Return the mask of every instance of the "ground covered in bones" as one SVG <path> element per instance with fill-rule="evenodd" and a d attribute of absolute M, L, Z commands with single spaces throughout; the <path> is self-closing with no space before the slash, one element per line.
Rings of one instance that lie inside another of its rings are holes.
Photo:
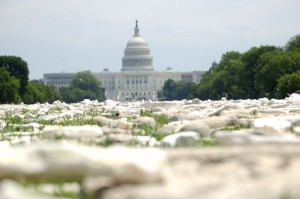
<path fill-rule="evenodd" d="M 118 102 L 108 100 L 104 102 L 85 100 L 79 103 L 69 104 L 57 101 L 52 104 L 14 105 L 0 105 L 0 199 L 61 199 L 65 198 L 98 199 L 147 199 L 212 198 L 262 198 L 286 199 L 299 198 L 300 169 L 300 95 L 294 94 L 284 100 L 268 99 L 264 98 L 256 100 L 236 100 L 202 101 L 197 99 L 191 100 L 154 102 L 150 101 L 130 102 Z"/>

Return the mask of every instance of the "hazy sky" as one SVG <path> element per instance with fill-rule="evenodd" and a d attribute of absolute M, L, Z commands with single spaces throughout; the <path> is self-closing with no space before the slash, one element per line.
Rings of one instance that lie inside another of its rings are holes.
<path fill-rule="evenodd" d="M 244 52 L 254 46 L 267 45 L 283 46 L 292 37 L 300 33 L 300 0 L 146 0 L 0 0 L 0 55 L 12 55 L 19 56 L 28 62 L 30 73 L 30 79 L 41 79 L 44 73 L 61 72 L 76 72 L 86 70 L 94 72 L 99 72 L 108 67 L 112 71 L 121 71 L 121 59 L 127 42 L 134 32 L 135 19 L 139 20 L 140 33 L 149 44 L 154 61 L 154 70 L 161 71 L 170 66 L 176 71 L 208 70 L 214 60 L 219 61 L 223 53 L 230 51 Z"/>

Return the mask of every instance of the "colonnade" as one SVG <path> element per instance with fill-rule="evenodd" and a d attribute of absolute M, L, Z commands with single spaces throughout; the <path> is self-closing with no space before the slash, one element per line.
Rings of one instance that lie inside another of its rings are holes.
<path fill-rule="evenodd" d="M 131 59 L 127 60 L 123 60 L 123 67 L 130 66 L 152 66 L 152 59 Z"/>

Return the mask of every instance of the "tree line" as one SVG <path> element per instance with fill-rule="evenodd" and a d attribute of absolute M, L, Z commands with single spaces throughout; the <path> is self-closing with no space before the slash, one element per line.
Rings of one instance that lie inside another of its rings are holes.
<path fill-rule="evenodd" d="M 170 80 L 166 81 L 161 94 L 166 100 L 183 99 L 198 98 L 203 100 L 208 99 L 217 100 L 223 97 L 231 99 L 255 99 L 263 97 L 272 98 L 285 98 L 290 94 L 296 92 L 300 93 L 300 34 L 291 38 L 284 47 L 279 47 L 266 45 L 258 47 L 253 47 L 243 53 L 235 51 L 230 51 L 223 54 L 219 63 L 214 62 L 208 71 L 203 74 L 200 84 L 194 84 L 190 83 L 188 89 L 184 87 L 184 82 L 175 83 Z M 192 92 L 184 93 L 184 91 L 190 90 L 191 88 Z"/>
<path fill-rule="evenodd" d="M 0 56 L 0 104 L 9 103 L 20 103 L 31 104 L 39 102 L 39 103 L 43 103 L 47 102 L 51 103 L 57 100 L 61 100 L 68 103 L 79 102 L 85 99 L 104 101 L 105 99 L 104 90 L 101 86 L 101 82 L 94 77 L 92 73 L 88 71 L 78 72 L 71 81 L 69 87 L 62 88 L 58 91 L 54 86 L 45 85 L 42 80 L 31 80 L 30 82 L 28 77 L 29 73 L 27 62 L 21 58 L 16 56 Z"/>
<path fill-rule="evenodd" d="M 200 84 L 182 81 L 176 82 L 170 79 L 166 81 L 161 91 L 158 92 L 158 97 L 162 100 L 175 100 L 199 98 L 204 100 L 207 99 L 217 100 L 223 97 L 231 99 L 255 99 L 263 97 L 274 98 L 285 98 L 290 94 L 295 92 L 300 93 L 300 34 L 293 37 L 282 47 L 271 46 L 267 45 L 258 47 L 253 47 L 243 53 L 235 51 L 230 51 L 223 54 L 219 63 L 214 62 L 210 68 L 203 75 Z M 101 82 L 93 76 L 91 72 L 87 71 L 77 73 L 72 80 L 69 87 L 62 88 L 57 91 L 54 87 L 46 85 L 40 80 L 29 80 L 28 76 L 29 72 L 27 64 L 22 58 L 14 56 L 0 56 L 0 103 L 18 103 L 22 102 L 29 104 L 38 102 L 43 103 L 47 102 L 51 103 L 56 100 L 61 100 L 69 103 L 78 102 L 87 99 L 105 101 L 105 91 L 101 86 Z"/>

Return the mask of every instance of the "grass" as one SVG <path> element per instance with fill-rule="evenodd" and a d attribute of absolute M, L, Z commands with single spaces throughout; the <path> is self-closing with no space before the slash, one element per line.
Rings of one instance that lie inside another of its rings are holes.
<path fill-rule="evenodd" d="M 70 182 L 65 181 L 60 179 L 55 182 L 39 181 L 38 182 L 32 181 L 22 181 L 21 184 L 25 189 L 33 190 L 38 194 L 42 194 L 46 196 L 59 197 L 74 199 L 93 199 L 95 198 L 94 194 L 89 194 L 81 193 L 80 187 L 77 191 L 75 190 L 73 191 L 66 189 L 64 185 L 70 184 Z M 81 183 L 79 181 L 71 182 L 72 185 L 73 184 L 77 184 L 80 186 Z M 47 191 L 48 188 L 48 191 L 50 187 L 51 192 Z"/>
<path fill-rule="evenodd" d="M 280 197 L 280 199 L 292 199 L 291 195 L 288 193 L 287 192 L 283 193 Z"/>
<path fill-rule="evenodd" d="M 250 115 L 255 116 L 256 116 L 258 111 L 255 109 L 256 110 L 252 110 L 250 113 Z"/>
<path fill-rule="evenodd" d="M 210 147 L 218 145 L 218 143 L 215 138 L 211 137 L 209 138 L 201 138 L 196 145 L 196 147 Z"/>
<path fill-rule="evenodd" d="M 234 130 L 249 129 L 251 127 L 250 123 L 248 124 L 237 124 L 233 126 L 231 126 L 221 129 L 221 130 L 236 131 Z"/>
<path fill-rule="evenodd" d="M 12 132 L 16 132 L 33 130 L 33 127 L 32 129 L 27 127 L 21 127 L 22 123 L 23 125 L 24 123 L 22 118 L 16 118 L 10 113 L 6 113 L 4 117 L 4 121 L 6 124 L 4 128 L 1 131 L 2 135 L 3 133 Z"/>
<path fill-rule="evenodd" d="M 166 115 L 158 115 L 152 114 L 154 113 L 150 110 L 141 110 L 140 112 L 140 116 L 143 117 L 150 117 L 154 118 L 155 122 L 156 120 L 156 126 L 157 124 L 156 128 L 160 128 L 161 127 L 165 124 L 169 123 L 169 120 Z"/>
<path fill-rule="evenodd" d="M 153 118 L 156 122 L 156 124 L 155 128 L 150 127 L 152 126 L 146 125 L 141 125 L 137 128 L 141 130 L 136 132 L 132 134 L 134 135 L 145 135 L 153 137 L 158 141 L 162 140 L 166 135 L 157 133 L 157 130 L 167 123 L 169 123 L 169 119 L 164 115 L 156 115 L 150 110 L 141 110 L 140 112 L 140 116 L 143 117 L 149 117 Z"/>
<path fill-rule="evenodd" d="M 151 117 L 155 119 L 156 123 L 156 127 L 154 128 L 152 128 L 148 125 L 142 125 L 138 128 L 142 130 L 132 134 L 135 135 L 147 135 L 153 137 L 158 141 L 162 140 L 165 136 L 168 136 L 165 134 L 158 134 L 157 131 L 160 128 L 164 125 L 168 123 L 169 123 L 169 119 L 164 115 L 154 115 L 152 111 L 148 110 L 143 111 L 142 109 L 139 116 L 146 117 Z M 218 144 L 215 138 L 212 136 L 213 137 L 205 138 L 201 138 L 196 144 L 195 142 L 195 147 L 209 147 L 214 146 Z"/>
<path fill-rule="evenodd" d="M 0 129 L 2 135 L 8 132 L 16 132 L 16 136 L 20 132 L 33 132 L 35 128 L 28 126 L 22 126 L 23 124 L 27 124 L 30 122 L 35 122 L 41 125 L 40 132 L 44 126 L 52 125 L 69 126 L 96 125 L 102 126 L 92 118 L 99 116 L 104 116 L 111 119 L 119 119 L 119 114 L 111 114 L 110 116 L 108 112 L 105 116 L 104 110 L 95 108 L 86 111 L 81 115 L 77 117 L 66 117 L 60 122 L 41 120 L 35 118 L 32 120 L 22 119 L 24 118 L 13 117 L 16 113 L 8 112 L 0 118 L 7 124 L 1 131 Z M 132 135 L 144 135 L 149 136 L 154 138 L 158 141 L 162 140 L 166 135 L 157 133 L 158 129 L 169 122 L 168 116 L 164 115 L 157 115 L 150 110 L 140 110 L 140 117 L 149 117 L 153 118 L 156 122 L 156 126 L 154 128 L 148 125 L 141 125 L 136 128 L 139 128 L 132 131 Z M 67 190 L 63 188 L 66 181 L 58 181 L 56 182 L 52 182 L 51 186 L 56 187 L 54 192 L 50 195 L 58 197 L 63 197 L 73 199 L 91 199 L 96 197 L 91 194 L 83 194 L 80 192 L 74 192 Z M 32 189 L 39 193 L 48 194 L 45 190 L 39 188 L 45 184 L 49 184 L 49 182 L 39 182 L 35 183 L 30 181 L 25 181 L 21 184 L 26 188 Z M 210 138 L 203 138 L 198 141 L 195 145 L 195 147 L 209 147 L 217 145 L 217 141 L 212 137 Z M 54 106 L 49 110 L 47 114 L 54 113 L 62 113 L 66 108 L 59 106 Z M 21 109 L 18 113 L 24 115 L 28 113 L 37 114 L 38 110 L 33 111 L 25 108 Z M 107 138 L 99 145 L 102 147 L 107 147 L 112 145 L 113 141 Z M 132 140 L 127 144 L 130 146 L 139 146 L 140 143 L 136 140 Z M 236 127 L 230 127 L 230 131 L 239 128 L 246 128 L 247 126 L 240 125 Z M 132 121 L 138 117 L 136 116 L 131 116 L 127 118 L 128 121 Z M 56 136 L 53 140 L 60 140 L 64 139 L 63 136 Z M 87 120 L 82 119 L 86 116 L 90 116 L 91 118 Z M 94 142 L 88 145 L 96 144 Z"/>
<path fill-rule="evenodd" d="M 23 108 L 21 111 L 21 114 L 24 115 L 27 113 L 30 113 L 30 110 L 28 109 Z"/>
<path fill-rule="evenodd" d="M 2 118 L 6 125 L 1 129 L 0 130 L 1 136 L 2 134 L 2 139 L 0 140 L 6 140 L 9 138 L 5 137 L 4 139 L 4 134 L 7 133 L 13 133 L 12 136 L 18 135 L 18 132 L 32 132 L 34 131 L 34 127 L 30 126 L 24 126 L 22 125 L 27 124 L 30 122 L 25 119 L 17 117 L 14 117 L 13 113 L 7 112 Z M 58 122 L 42 120 L 36 119 L 36 121 L 31 121 L 39 124 L 42 126 L 38 129 L 41 131 L 44 127 L 45 126 L 53 125 L 66 126 L 72 126 L 93 125 L 101 125 L 92 118 L 93 119 L 87 120 L 83 120 L 82 118 L 84 117 L 76 117 L 73 119 L 67 117 L 66 116 L 62 122 Z M 29 113 L 29 110 L 23 108 L 20 112 L 23 114 Z M 59 140 L 63 138 L 57 138 L 54 140 Z"/>
<path fill-rule="evenodd" d="M 101 142 L 101 146 L 104 147 L 108 147 L 112 145 L 113 143 L 110 139 L 106 138 L 102 144 Z"/>
<path fill-rule="evenodd" d="M 98 123 L 92 118 L 89 120 L 84 120 L 81 118 L 67 119 L 67 118 L 62 122 L 58 123 L 55 125 L 66 126 L 75 126 L 90 125 L 98 125 Z"/>
<path fill-rule="evenodd" d="M 138 136 L 139 135 L 145 136 L 149 136 L 153 137 L 158 141 L 162 140 L 166 135 L 165 134 L 161 134 L 157 133 L 157 129 L 155 128 L 153 128 L 148 125 L 141 125 L 137 128 L 140 130 L 132 132 L 132 135 Z"/>
<path fill-rule="evenodd" d="M 48 114 L 53 113 L 61 113 L 63 111 L 63 107 L 59 106 L 53 106 L 55 107 L 51 107 L 48 112 Z"/>
<path fill-rule="evenodd" d="M 63 118 L 63 121 L 57 122 L 53 121 L 39 120 L 37 117 L 35 122 L 40 124 L 42 126 L 38 129 L 41 131 L 45 126 L 53 125 L 66 126 L 96 125 L 103 126 L 96 121 L 92 118 L 99 116 L 103 116 L 104 110 L 95 108 L 85 111 L 83 115 L 76 117 L 72 118 L 68 117 Z M 140 117 L 149 117 L 153 118 L 156 122 L 156 126 L 154 128 L 146 124 L 138 126 L 137 129 L 132 131 L 132 135 L 138 136 L 140 135 L 145 136 L 149 136 L 154 138 L 158 141 L 162 140 L 167 134 L 163 134 L 157 133 L 159 128 L 170 122 L 166 115 L 158 115 L 154 114 L 151 110 L 140 110 Z M 21 125 L 29 122 L 25 119 L 13 117 L 13 113 L 6 113 L 3 118 L 6 124 L 6 125 L 1 131 L 2 135 L 6 132 L 33 132 L 35 128 L 31 127 L 25 127 Z M 199 139 L 199 143 L 196 144 L 196 147 L 201 147 L 212 146 L 216 145 L 216 141 L 212 138 L 205 139 Z M 240 124 L 235 126 L 226 128 L 226 130 L 237 130 L 243 128 L 249 128 L 249 126 Z M 103 147 L 107 147 L 113 144 L 112 140 L 105 139 L 103 143 L 99 144 Z M 63 108 L 56 106 L 51 108 L 51 112 L 62 112 Z M 118 119 L 119 116 L 115 114 L 107 115 L 105 117 L 112 119 Z M 23 114 L 30 113 L 30 110 L 24 108 L 18 112 Z M 137 146 L 139 143 L 135 140 L 127 144 L 133 146 Z M 136 116 L 130 116 L 127 121 L 132 121 L 138 117 Z M 64 138 L 62 136 L 58 136 L 53 139 L 56 140 L 60 140 Z M 87 120 L 82 119 L 86 116 L 90 116 L 91 118 Z M 2 136 L 2 140 L 4 137 Z"/>

